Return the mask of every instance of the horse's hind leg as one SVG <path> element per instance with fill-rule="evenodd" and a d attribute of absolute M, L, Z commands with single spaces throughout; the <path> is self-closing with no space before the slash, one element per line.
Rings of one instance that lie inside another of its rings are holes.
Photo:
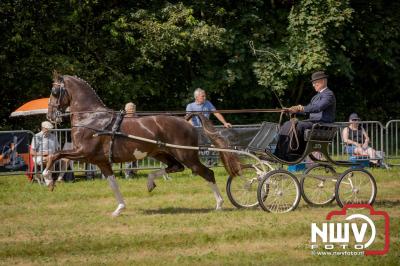
<path fill-rule="evenodd" d="M 119 187 L 112 170 L 111 165 L 107 164 L 98 164 L 98 166 L 103 174 L 106 176 L 110 186 L 118 203 L 118 205 L 114 212 L 111 215 L 115 217 L 120 215 L 121 213 L 126 207 L 123 197 L 120 191 Z"/>
<path fill-rule="evenodd" d="M 156 186 L 155 182 L 154 181 L 155 179 L 169 173 L 179 172 L 184 170 L 184 166 L 175 159 L 175 158 L 168 154 L 158 154 L 151 157 L 153 157 L 154 158 L 166 164 L 167 164 L 167 168 L 163 169 L 157 170 L 148 174 L 147 187 L 149 192 L 151 192 Z"/>
<path fill-rule="evenodd" d="M 224 201 L 215 180 L 214 172 L 210 169 L 203 165 L 200 161 L 197 152 L 190 151 L 190 152 L 185 151 L 187 152 L 180 151 L 177 156 L 180 159 L 182 159 L 182 163 L 192 170 L 192 172 L 199 175 L 209 182 L 209 186 L 210 186 L 213 192 L 214 196 L 216 200 L 216 210 L 221 210 Z"/>

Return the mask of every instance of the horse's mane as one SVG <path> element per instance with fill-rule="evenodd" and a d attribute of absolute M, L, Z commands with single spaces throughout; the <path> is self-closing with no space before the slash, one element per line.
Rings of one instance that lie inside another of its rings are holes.
<path fill-rule="evenodd" d="M 95 95 L 97 99 L 105 108 L 109 109 L 104 103 L 98 95 L 94 89 L 88 82 L 81 78 L 74 75 L 75 76 L 67 75 L 61 75 L 56 71 L 54 69 L 53 74 L 53 82 L 59 82 L 63 80 L 63 78 L 67 77 L 75 79 L 83 83 L 92 90 L 93 94 Z"/>
<path fill-rule="evenodd" d="M 101 99 L 93 88 L 88 82 L 81 78 L 76 76 L 67 76 L 73 78 L 74 78 L 84 83 L 85 84 L 91 89 L 98 100 L 103 106 L 103 107 L 107 108 L 107 107 Z"/>

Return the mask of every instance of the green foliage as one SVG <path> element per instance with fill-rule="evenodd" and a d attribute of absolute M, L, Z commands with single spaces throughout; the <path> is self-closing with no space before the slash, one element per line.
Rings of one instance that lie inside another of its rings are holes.
<path fill-rule="evenodd" d="M 344 45 L 339 45 L 343 36 L 341 32 L 343 28 L 351 19 L 352 10 L 348 5 L 348 1 L 330 1 L 304 0 L 293 6 L 288 16 L 288 25 L 286 35 L 278 44 L 266 46 L 259 61 L 254 64 L 259 84 L 272 89 L 281 94 L 293 85 L 299 85 L 299 81 L 314 71 L 327 69 L 333 64 L 334 56 L 338 50 L 335 46 L 340 46 L 340 48 L 345 50 Z M 340 67 L 348 68 L 348 64 Z M 332 32 L 336 32 L 333 36 Z"/>
<path fill-rule="evenodd" d="M 330 86 L 335 90 L 338 101 L 338 116 L 341 120 L 353 111 L 362 112 L 366 118 L 385 120 L 398 117 L 400 108 L 397 100 L 400 94 L 399 53 L 399 4 L 395 1 L 328 0 L 276 1 L 247 0 L 243 1 L 127 1 L 123 2 L 86 0 L 54 1 L 5 0 L 0 2 L 0 29 L 2 33 L 0 56 L 0 128 L 30 128 L 39 122 L 35 119 L 8 119 L 9 114 L 24 102 L 49 95 L 51 84 L 51 75 L 53 68 L 64 74 L 76 75 L 88 81 L 108 106 L 115 109 L 121 109 L 127 101 L 135 101 L 139 110 L 183 110 L 192 99 L 192 93 L 195 88 L 202 87 L 208 92 L 209 99 L 220 109 L 261 108 L 278 107 L 273 91 L 279 95 L 285 104 L 307 103 L 314 91 L 306 89 L 310 73 L 323 68 L 331 75 Z M 228 118 L 235 123 L 258 122 L 266 117 L 236 115 Z M 248 42 L 252 40 L 257 51 L 255 56 Z"/>

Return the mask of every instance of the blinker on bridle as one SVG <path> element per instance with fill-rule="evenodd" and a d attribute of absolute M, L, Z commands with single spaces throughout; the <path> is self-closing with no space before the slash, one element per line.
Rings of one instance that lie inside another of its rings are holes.
<path fill-rule="evenodd" d="M 61 103 L 62 99 L 66 94 L 67 96 L 67 92 L 64 86 L 64 81 L 63 77 L 60 77 L 57 82 L 54 82 L 51 91 L 51 95 L 52 95 L 57 98 L 56 104 L 50 104 L 50 101 L 49 104 L 56 108 L 57 111 L 55 112 L 56 116 L 60 116 L 61 112 L 60 113 L 59 107 Z"/>
<path fill-rule="evenodd" d="M 51 92 L 52 95 L 58 98 L 62 97 L 62 93 L 63 95 L 65 90 L 64 85 L 64 79 L 62 76 L 58 78 L 58 82 L 54 82 L 53 85 Z"/>

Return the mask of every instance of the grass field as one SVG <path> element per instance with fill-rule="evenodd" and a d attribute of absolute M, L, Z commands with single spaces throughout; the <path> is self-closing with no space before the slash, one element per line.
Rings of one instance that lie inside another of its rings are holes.
<path fill-rule="evenodd" d="M 309 247 L 311 222 L 322 222 L 329 211 L 338 209 L 335 204 L 322 208 L 310 208 L 302 200 L 297 211 L 284 214 L 267 213 L 258 209 L 246 210 L 235 209 L 230 203 L 225 192 L 226 173 L 222 168 L 215 168 L 217 180 L 224 197 L 225 202 L 223 211 L 214 211 L 215 201 L 210 189 L 200 177 L 192 176 L 187 170 L 182 174 L 171 175 L 172 180 L 158 180 L 156 189 L 151 193 L 147 192 L 144 172 L 139 179 L 118 180 L 127 203 L 127 209 L 122 216 L 115 218 L 109 216 L 117 205 L 106 180 L 84 181 L 58 184 L 54 192 L 49 192 L 45 187 L 28 183 L 25 176 L 0 176 L 0 265 L 42 265 L 46 264 L 81 265 L 259 265 L 311 265 L 400 265 L 399 219 L 400 215 L 400 169 L 387 170 L 377 169 L 371 170 L 377 180 L 378 194 L 375 209 L 388 212 L 391 218 L 391 243 L 389 255 L 381 256 L 324 256 L 312 255 Z"/>

